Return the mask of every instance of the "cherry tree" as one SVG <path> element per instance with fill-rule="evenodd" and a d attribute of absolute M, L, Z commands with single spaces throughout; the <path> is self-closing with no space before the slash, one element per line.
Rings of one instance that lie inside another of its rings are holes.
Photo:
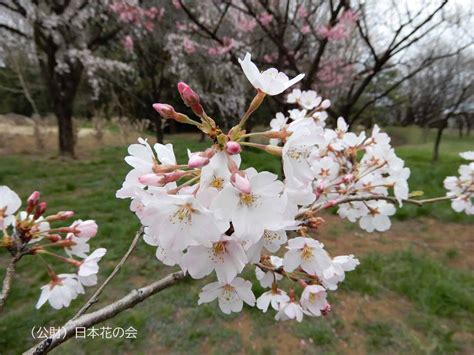
<path fill-rule="evenodd" d="M 72 117 L 74 102 L 81 79 L 85 76 L 93 90 L 93 95 L 97 97 L 100 87 L 100 83 L 97 73 L 102 70 L 113 70 L 126 71 L 130 68 L 125 64 L 96 55 L 98 50 L 117 36 L 121 29 L 114 20 L 110 20 L 109 0 L 99 1 L 91 3 L 87 1 L 9 0 L 1 0 L 0 7 L 5 14 L 3 18 L 9 20 L 0 22 L 1 42 L 18 42 L 22 50 L 27 51 L 39 65 L 42 76 L 50 98 L 50 103 L 57 118 L 59 135 L 59 150 L 61 155 L 74 156 L 74 134 Z"/>
<path fill-rule="evenodd" d="M 188 153 L 188 161 L 178 162 L 172 144 L 150 144 L 142 138 L 129 146 L 125 162 L 132 166 L 116 196 L 130 200 L 130 208 L 142 225 L 131 242 L 130 247 L 111 273 L 79 311 L 60 330 L 26 352 L 38 354 L 47 353 L 73 336 L 77 327 L 89 327 L 111 318 L 186 278 L 209 280 L 196 299 L 197 305 L 216 302 L 223 313 L 241 312 L 245 306 L 256 307 L 266 314 L 271 308 L 276 321 L 302 321 L 306 317 L 328 316 L 335 305 L 329 300 L 349 272 L 360 264 L 353 254 L 330 256 L 324 245 L 316 239 L 316 231 L 326 225 L 321 212 L 335 208 L 340 217 L 357 224 L 367 232 L 388 230 L 397 208 L 407 204 L 421 205 L 449 200 L 455 211 L 472 215 L 474 211 L 474 151 L 460 154 L 470 163 L 461 165 L 458 176 L 447 177 L 444 182 L 447 192 L 445 196 L 418 200 L 410 195 L 407 181 L 411 172 L 391 146 L 389 136 L 375 125 L 371 132 L 349 133 L 347 121 L 340 117 L 334 130 L 325 126 L 331 102 L 313 91 L 294 89 L 286 96 L 287 103 L 297 106 L 286 112 L 280 112 L 272 122 L 270 130 L 247 133 L 245 128 L 267 97 L 280 95 L 304 79 L 304 73 L 291 78 L 274 67 L 261 72 L 248 53 L 239 61 L 245 77 L 255 89 L 255 96 L 238 122 L 228 130 L 223 128 L 207 113 L 200 95 L 182 81 L 177 86 L 179 95 L 194 117 L 178 111 L 167 103 L 157 103 L 152 106 L 164 119 L 188 124 L 203 132 L 210 139 L 208 149 Z M 75 273 L 57 275 L 50 270 L 50 282 L 42 287 L 37 308 L 48 302 L 54 308 L 67 307 L 86 287 L 97 283 L 98 263 L 106 252 L 102 247 L 89 254 L 88 240 L 98 232 L 96 222 L 76 220 L 69 227 L 51 228 L 49 223 L 72 217 L 72 212 L 59 212 L 45 217 L 46 206 L 36 191 L 28 198 L 25 212 L 17 213 L 22 201 L 10 188 L 3 185 L 0 189 L 0 225 L 3 235 L 2 247 L 11 253 L 11 261 L 4 280 L 0 301 L 5 304 L 15 273 L 15 266 L 22 256 L 50 256 L 75 268 Z M 133 291 L 122 298 L 92 312 L 88 311 L 121 268 L 141 239 L 152 247 L 149 253 L 161 263 L 180 269 L 159 280 Z M 267 171 L 241 167 L 246 151 L 257 149 L 281 158 L 284 174 L 281 178 Z M 257 299 L 252 291 L 253 283 L 243 277 L 245 268 L 254 270 L 256 279 L 266 291 Z M 249 137 L 259 137 L 269 142 L 265 144 L 245 141 Z M 60 256 L 49 249 L 63 250 L 69 257 Z"/>
<path fill-rule="evenodd" d="M 451 56 L 455 56 L 472 44 L 465 32 L 471 15 L 447 6 L 448 1 L 425 1 L 420 3 L 396 2 L 385 3 L 374 1 L 318 1 L 300 0 L 278 1 L 260 1 L 254 0 L 193 2 L 182 0 L 175 0 L 175 8 L 187 16 L 188 20 L 183 26 L 178 26 L 178 35 L 181 40 L 183 50 L 189 55 L 207 53 L 210 61 L 217 56 L 229 58 L 236 66 L 238 55 L 244 51 L 252 51 L 261 64 L 274 65 L 293 73 L 306 72 L 306 76 L 300 85 L 303 90 L 314 89 L 337 100 L 328 112 L 334 119 L 344 115 L 350 126 L 364 117 L 364 113 L 399 87 L 407 80 L 439 60 Z M 398 70 L 401 75 L 393 82 L 374 93 L 370 92 L 388 70 Z M 439 44 L 441 35 L 448 31 L 459 40 L 455 48 L 445 48 Z M 421 53 L 425 53 L 423 61 L 412 61 Z M 407 65 L 412 62 L 418 65 Z"/>

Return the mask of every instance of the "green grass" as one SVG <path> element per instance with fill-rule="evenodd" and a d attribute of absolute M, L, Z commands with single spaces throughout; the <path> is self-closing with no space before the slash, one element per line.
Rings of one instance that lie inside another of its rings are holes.
<path fill-rule="evenodd" d="M 191 353 L 205 352 L 216 353 L 275 353 L 279 350 L 275 337 L 281 334 L 306 341 L 306 349 L 295 348 L 294 352 L 340 352 L 339 342 L 352 339 L 351 328 L 335 313 L 326 318 L 307 319 L 302 323 L 275 323 L 272 313 L 263 314 L 254 309 L 246 309 L 244 314 L 227 316 L 221 313 L 215 303 L 197 307 L 198 292 L 206 280 L 187 282 L 167 290 L 111 320 L 103 326 L 134 326 L 138 331 L 138 339 L 92 340 L 72 340 L 55 352 L 72 354 L 95 353 L 113 354 L 117 352 L 142 353 L 156 352 Z M 374 254 L 362 256 L 360 268 L 348 275 L 339 296 L 329 296 L 336 310 L 339 297 L 347 297 L 352 293 L 378 299 L 385 297 L 402 297 L 412 304 L 414 314 L 402 314 L 402 324 L 393 324 L 387 319 L 361 321 L 360 327 L 364 334 L 365 348 L 378 353 L 387 347 L 392 352 L 425 352 L 429 350 L 445 353 L 469 349 L 470 344 L 456 338 L 454 334 L 472 331 L 474 282 L 471 274 L 445 266 L 444 261 L 465 256 L 463 250 L 450 249 L 445 252 L 443 260 L 436 260 L 412 252 L 390 253 L 386 255 Z M 73 209 L 81 219 L 95 218 L 100 227 L 98 236 L 91 241 L 92 248 L 105 247 L 109 250 L 101 265 L 100 278 L 104 278 L 124 253 L 138 226 L 137 220 L 129 210 L 127 201 L 115 199 L 115 193 L 129 169 L 123 160 L 126 147 L 101 149 L 88 160 L 70 161 L 23 155 L 0 157 L 0 184 L 6 184 L 25 198 L 34 190 L 40 190 L 50 212 Z M 6 308 L 0 316 L 0 354 L 18 353 L 34 343 L 30 333 L 33 326 L 58 326 L 71 317 L 87 298 L 81 297 L 73 302 L 71 308 L 55 311 L 46 305 L 39 311 L 33 309 L 40 292 L 39 288 L 47 279 L 47 272 L 36 258 L 26 257 L 19 263 L 17 276 Z M 468 150 L 469 142 L 452 140 L 448 137 L 439 164 L 433 166 L 429 161 L 430 143 L 397 146 L 397 151 L 412 169 L 412 190 L 424 189 L 426 197 L 444 194 L 441 183 L 445 175 L 455 174 L 461 159 L 455 157 L 459 151 Z M 113 300 L 171 271 L 155 260 L 153 248 L 141 242 L 129 261 L 103 295 L 101 303 Z M 468 222 L 470 220 L 451 211 L 448 204 L 422 209 L 408 209 L 399 218 L 408 218 L 431 214 L 443 220 Z M 279 160 L 257 151 L 253 151 L 243 156 L 243 166 L 256 166 L 260 169 L 280 173 Z M 192 140 L 181 139 L 173 141 L 179 161 L 185 159 L 187 146 L 193 151 L 201 149 L 206 145 Z M 345 237 L 337 226 L 328 226 L 341 238 Z M 0 255 L 0 265 L 5 265 L 7 257 L 4 253 Z M 250 329 L 246 332 L 239 331 L 240 322 Z M 57 266 L 57 273 L 70 271 L 65 267 Z M 414 332 L 424 339 L 414 341 Z M 256 295 L 263 291 L 255 287 Z"/>

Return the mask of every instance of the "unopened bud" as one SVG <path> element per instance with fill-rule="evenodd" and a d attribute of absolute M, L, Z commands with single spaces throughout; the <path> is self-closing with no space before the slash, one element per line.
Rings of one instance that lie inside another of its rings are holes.
<path fill-rule="evenodd" d="M 321 308 L 321 314 L 324 316 L 328 315 L 331 310 L 331 305 L 328 303 L 327 302 L 325 306 L 322 310 Z"/>
<path fill-rule="evenodd" d="M 251 192 L 251 185 L 249 180 L 245 173 L 241 172 L 236 172 L 231 175 L 231 182 L 234 187 L 241 192 L 245 194 L 250 194 Z"/>
<path fill-rule="evenodd" d="M 168 119 L 176 119 L 177 114 L 173 107 L 171 105 L 160 103 L 156 103 L 152 105 L 153 107 L 163 118 Z"/>
<path fill-rule="evenodd" d="M 191 155 L 188 161 L 188 167 L 192 169 L 196 168 L 200 168 L 208 164 L 209 162 L 209 158 L 200 154 L 201 153 L 195 153 Z"/>
<path fill-rule="evenodd" d="M 35 212 L 33 218 L 35 220 L 39 218 L 39 217 L 43 215 L 46 210 L 47 206 L 47 203 L 45 202 L 40 202 L 36 207 Z"/>
<path fill-rule="evenodd" d="M 320 105 L 320 106 L 322 109 L 326 109 L 330 107 L 331 105 L 331 101 L 328 99 L 326 99 L 322 101 Z"/>
<path fill-rule="evenodd" d="M 62 239 L 60 235 L 58 234 L 51 234 L 47 236 L 47 238 L 50 242 L 55 243 L 61 240 Z"/>
<path fill-rule="evenodd" d="M 200 98 L 198 94 L 189 87 L 186 83 L 183 82 L 179 82 L 177 86 L 181 97 L 186 106 L 190 107 L 197 116 L 201 116 L 202 115 L 204 111 L 200 103 Z"/>
<path fill-rule="evenodd" d="M 28 214 L 32 213 L 34 209 L 37 205 L 39 201 L 40 195 L 41 194 L 37 191 L 34 191 L 29 197 L 27 200 L 27 207 L 26 211 Z"/>
<path fill-rule="evenodd" d="M 347 184 L 348 183 L 349 183 L 354 180 L 354 175 L 352 174 L 348 174 L 346 175 L 342 178 L 342 182 Z"/>
<path fill-rule="evenodd" d="M 238 154 L 242 151 L 241 147 L 239 143 L 234 141 L 228 141 L 225 146 L 227 153 L 232 154 L 230 155 Z"/>
<path fill-rule="evenodd" d="M 138 180 L 141 184 L 145 185 L 156 186 L 163 186 L 164 184 L 164 174 L 156 175 L 158 174 L 146 174 L 139 177 Z"/>
<path fill-rule="evenodd" d="M 325 186 L 323 182 L 320 182 L 316 188 L 315 192 L 318 197 L 322 194 L 323 194 L 324 190 L 325 190 Z"/>

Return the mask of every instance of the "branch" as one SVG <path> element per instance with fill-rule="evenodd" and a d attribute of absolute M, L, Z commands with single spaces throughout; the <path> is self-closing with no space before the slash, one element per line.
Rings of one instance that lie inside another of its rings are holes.
<path fill-rule="evenodd" d="M 326 201 L 317 205 L 315 204 L 312 206 L 305 209 L 301 209 L 299 213 L 297 214 L 296 219 L 301 219 L 306 213 L 310 212 L 317 212 L 325 208 L 333 207 L 341 204 L 359 201 L 384 200 L 395 204 L 399 202 L 399 200 L 392 196 L 373 195 L 371 196 L 350 196 L 339 199 L 328 205 L 328 201 Z M 452 196 L 444 196 L 433 198 L 420 200 L 410 199 L 402 199 L 401 201 L 405 203 L 412 204 L 421 207 L 428 204 L 451 200 L 457 196 L 454 195 Z"/>
<path fill-rule="evenodd" d="M 395 203 L 398 203 L 398 201 L 395 197 L 389 196 L 381 196 L 373 195 L 375 196 L 355 197 L 347 197 L 337 201 L 336 204 L 337 205 L 350 202 L 359 201 L 382 200 L 384 200 Z M 456 196 L 443 196 L 439 197 L 421 200 L 409 199 L 402 199 L 402 202 L 412 204 L 421 207 L 424 205 L 443 201 L 447 201 L 452 199 Z"/>
<path fill-rule="evenodd" d="M 185 273 L 181 271 L 170 274 L 158 281 L 138 289 L 132 291 L 122 298 L 97 311 L 85 314 L 76 319 L 70 320 L 57 332 L 34 346 L 28 350 L 23 354 L 38 355 L 47 353 L 69 339 L 74 336 L 76 332 L 76 328 L 87 328 L 104 321 L 112 318 L 118 314 L 128 309 L 132 308 L 139 303 L 159 292 L 174 285 L 185 278 Z"/>
<path fill-rule="evenodd" d="M 5 277 L 3 281 L 2 290 L 0 294 L 0 311 L 2 310 L 10 292 L 12 283 L 15 273 L 16 262 L 20 259 L 20 254 L 16 254 L 18 255 L 13 256 L 6 270 Z"/>
<path fill-rule="evenodd" d="M 98 298 L 105 288 L 120 270 L 128 258 L 136 247 L 143 233 L 143 227 L 141 227 L 136 233 L 134 238 L 127 251 L 122 258 L 118 264 L 117 264 L 112 272 L 81 309 L 80 309 L 72 319 L 74 320 L 81 316 L 93 305 L 98 302 Z"/>
<path fill-rule="evenodd" d="M 0 29 L 4 29 L 8 31 L 21 36 L 21 37 L 28 38 L 28 35 L 15 28 L 12 27 L 5 24 L 0 23 Z"/>

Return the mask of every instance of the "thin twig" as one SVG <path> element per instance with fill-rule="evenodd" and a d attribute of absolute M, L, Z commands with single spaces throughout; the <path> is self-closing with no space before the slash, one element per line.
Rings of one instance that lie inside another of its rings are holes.
<path fill-rule="evenodd" d="M 398 203 L 399 201 L 396 197 L 390 196 L 373 195 L 371 196 L 351 196 L 342 198 L 331 203 L 328 201 L 305 209 L 301 209 L 296 218 L 302 218 L 306 213 L 310 212 L 317 212 L 327 207 L 324 206 L 333 207 L 341 204 L 359 201 L 384 200 L 394 203 Z M 442 196 L 440 197 L 420 200 L 410 199 L 401 199 L 401 202 L 415 205 L 421 207 L 427 204 L 435 203 L 445 201 L 451 200 L 457 196 Z"/>
<path fill-rule="evenodd" d="M 134 290 L 122 298 L 94 312 L 88 313 L 69 321 L 54 334 L 34 346 L 23 353 L 25 354 L 33 354 L 38 355 L 47 353 L 72 337 L 76 335 L 76 329 L 84 329 L 114 317 L 118 314 L 128 309 L 132 308 L 149 297 L 177 283 L 181 280 L 185 278 L 185 273 L 181 271 L 172 273 L 157 281 L 144 287 Z"/>
<path fill-rule="evenodd" d="M 128 258 L 136 247 L 143 233 L 143 227 L 141 227 L 136 233 L 134 238 L 127 251 L 123 256 L 119 263 L 117 264 L 112 272 L 81 309 L 80 309 L 72 319 L 73 321 L 82 315 L 93 305 L 98 302 L 98 298 L 105 288 L 120 270 Z"/>
<path fill-rule="evenodd" d="M 0 311 L 2 310 L 5 303 L 8 297 L 11 287 L 15 272 L 16 263 L 20 258 L 19 253 L 11 258 L 9 265 L 7 267 L 4 280 L 3 281 L 2 290 L 0 296 Z"/>

